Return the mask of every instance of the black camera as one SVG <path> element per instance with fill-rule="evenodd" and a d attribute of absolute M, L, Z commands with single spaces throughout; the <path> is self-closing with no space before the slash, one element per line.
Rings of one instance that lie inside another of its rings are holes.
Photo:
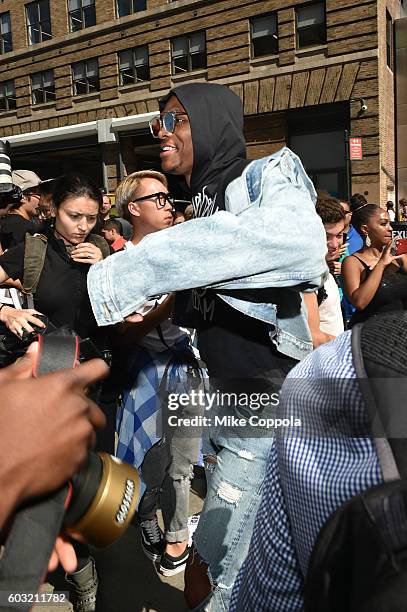
<path fill-rule="evenodd" d="M 95 453 L 90 450 L 84 467 L 70 481 L 70 500 L 63 517 L 63 528 L 69 533 L 80 534 L 83 540 L 96 546 L 105 546 L 117 539 L 129 525 L 136 511 L 140 497 L 140 483 L 137 469 L 106 453 Z M 13 361 L 24 354 L 33 341 L 38 340 L 39 344 L 37 359 L 33 369 L 33 376 L 38 377 L 57 370 L 76 367 L 79 363 L 94 358 L 106 359 L 104 354 L 89 339 L 81 340 L 68 328 L 57 329 L 50 323 L 45 315 L 35 314 L 46 324 L 45 329 L 30 323 L 35 330 L 31 332 L 24 332 L 20 338 L 8 330 L 0 336 L 0 349 Z M 90 396 L 95 400 L 98 389 L 97 385 L 90 390 Z M 54 511 L 51 504 L 50 511 Z"/>
<path fill-rule="evenodd" d="M 0 140 L 0 209 L 6 208 L 12 205 L 18 204 L 22 198 L 22 190 L 17 186 L 12 184 L 12 177 L 10 155 L 10 146 L 9 142 Z"/>
<path fill-rule="evenodd" d="M 0 559 L 0 590 L 10 592 L 18 586 L 25 591 L 37 591 L 43 579 L 56 538 L 61 530 L 92 545 L 99 547 L 109 545 L 122 535 L 132 521 L 138 506 L 142 491 L 137 469 L 108 454 L 89 451 L 84 465 L 71 481 L 52 494 L 20 508 L 14 516 L 10 530 L 2 543 Z M 56 330 L 37 336 L 39 347 L 36 362 L 33 369 L 33 376 L 38 377 L 46 373 L 76 366 L 79 362 L 80 339 L 64 330 Z M 27 569 L 27 550 L 31 551 L 28 559 L 29 565 Z M 30 336 L 25 342 L 34 339 Z"/>
<path fill-rule="evenodd" d="M 105 546 L 117 539 L 129 525 L 137 509 L 140 496 L 140 483 L 137 469 L 105 453 L 95 453 L 90 451 L 85 466 L 71 480 L 71 498 L 63 520 L 64 529 L 69 533 L 80 534 L 85 541 L 96 546 Z M 46 373 L 62 369 L 75 367 L 81 361 L 81 339 L 64 329 L 38 335 L 39 347 L 37 362 L 33 374 L 37 377 Z M 85 360 L 95 357 L 102 357 L 97 348 L 93 345 L 95 351 L 85 356 Z M 86 341 L 86 347 L 89 352 L 90 341 Z"/>
<path fill-rule="evenodd" d="M 55 327 L 50 323 L 45 315 L 40 314 L 36 314 L 36 317 L 43 321 L 46 327 L 42 328 L 32 323 L 31 324 L 34 330 L 33 332 L 24 331 L 21 337 L 19 337 L 8 329 L 4 323 L 0 323 L 0 368 L 8 366 L 14 362 L 25 353 L 29 345 L 37 338 L 38 334 L 50 333 L 55 330 Z"/>

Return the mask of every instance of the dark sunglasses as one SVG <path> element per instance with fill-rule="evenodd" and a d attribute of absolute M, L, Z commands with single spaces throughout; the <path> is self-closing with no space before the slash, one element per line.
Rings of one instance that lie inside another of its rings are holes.
<path fill-rule="evenodd" d="M 174 208 L 174 202 L 173 198 L 169 196 L 169 194 L 162 192 L 158 192 L 135 199 L 134 198 L 133 202 L 141 202 L 145 200 L 155 200 L 158 209 L 164 208 L 167 202 Z"/>
<path fill-rule="evenodd" d="M 149 125 L 151 133 L 154 138 L 159 138 L 159 133 L 161 129 L 170 134 L 174 133 L 176 125 L 186 120 L 179 118 L 180 115 L 187 116 L 187 113 L 178 112 L 172 111 L 167 111 L 158 116 L 154 117 L 149 121 Z"/>

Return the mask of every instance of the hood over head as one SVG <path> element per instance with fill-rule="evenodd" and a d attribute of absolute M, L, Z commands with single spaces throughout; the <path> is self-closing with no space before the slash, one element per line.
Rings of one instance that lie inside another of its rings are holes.
<path fill-rule="evenodd" d="M 193 197 L 202 195 L 204 190 L 206 196 L 212 199 L 215 206 L 206 210 L 205 214 L 212 214 L 217 209 L 223 209 L 224 193 L 228 183 L 241 174 L 244 168 L 249 163 L 246 159 L 246 145 L 243 130 L 243 108 L 240 98 L 227 87 L 219 84 L 197 83 L 192 83 L 173 88 L 159 103 L 161 113 L 171 95 L 175 95 L 187 112 L 190 124 L 193 144 L 194 158 L 190 189 Z M 194 201 L 194 208 L 195 216 L 202 216 L 203 210 L 198 210 Z"/>

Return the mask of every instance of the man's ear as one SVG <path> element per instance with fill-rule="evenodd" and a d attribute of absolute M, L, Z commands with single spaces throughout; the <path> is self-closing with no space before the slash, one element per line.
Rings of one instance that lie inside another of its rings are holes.
<path fill-rule="evenodd" d="M 128 209 L 131 215 L 136 216 L 140 216 L 140 208 L 138 204 L 134 202 L 129 202 L 128 207 Z"/>

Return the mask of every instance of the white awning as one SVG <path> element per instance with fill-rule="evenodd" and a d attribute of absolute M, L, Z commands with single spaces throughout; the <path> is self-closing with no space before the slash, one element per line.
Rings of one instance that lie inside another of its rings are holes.
<path fill-rule="evenodd" d="M 52 142 L 89 136 L 96 135 L 99 143 L 113 142 L 117 141 L 117 133 L 147 127 L 150 119 L 158 113 L 150 112 L 137 115 L 132 115 L 120 118 L 111 118 L 82 123 L 20 134 L 4 138 L 3 140 L 8 140 L 13 147 L 19 147 L 42 143 Z"/>

